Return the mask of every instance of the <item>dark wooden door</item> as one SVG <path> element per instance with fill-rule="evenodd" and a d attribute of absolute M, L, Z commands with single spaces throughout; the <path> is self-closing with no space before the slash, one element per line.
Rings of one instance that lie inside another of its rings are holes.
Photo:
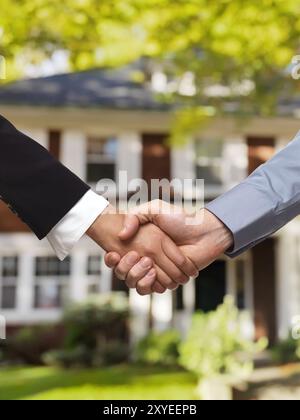
<path fill-rule="evenodd" d="M 167 135 L 163 134 L 143 134 L 143 155 L 142 168 L 143 166 L 142 174 L 143 178 L 148 184 L 150 187 L 152 179 L 170 179 L 171 175 L 171 161 L 170 148 L 166 145 Z"/>
<path fill-rule="evenodd" d="M 252 251 L 253 271 L 254 314 L 256 334 L 256 339 L 266 335 L 272 345 L 276 340 L 277 325 L 276 318 L 276 282 L 275 259 L 275 239 L 271 238 L 256 246 Z M 262 164 L 271 158 L 275 152 L 275 142 L 274 138 L 262 137 L 248 137 L 248 145 L 249 175 Z"/>
<path fill-rule="evenodd" d="M 204 312 L 209 312 L 215 310 L 223 302 L 226 291 L 226 261 L 215 261 L 214 263 L 205 269 L 200 272 L 199 277 L 195 281 L 195 310 L 200 310 Z"/>
<path fill-rule="evenodd" d="M 149 133 L 142 136 L 143 142 L 142 165 L 142 177 L 147 182 L 149 194 L 148 195 L 148 200 L 153 199 L 162 198 L 160 192 L 155 197 L 151 191 L 151 180 L 156 179 L 163 180 L 161 179 L 166 179 L 170 180 L 171 176 L 171 156 L 170 149 L 167 145 L 167 134 L 153 134 Z M 149 329 L 151 330 L 153 326 L 153 322 L 152 299 L 151 300 L 149 311 Z"/>

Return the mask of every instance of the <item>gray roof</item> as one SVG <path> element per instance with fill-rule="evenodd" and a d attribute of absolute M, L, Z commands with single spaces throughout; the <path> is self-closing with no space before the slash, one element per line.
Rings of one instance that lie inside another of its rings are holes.
<path fill-rule="evenodd" d="M 144 62 L 140 60 L 135 63 L 119 69 L 95 69 L 79 72 L 54 75 L 54 76 L 22 80 L 8 84 L 0 85 L 0 105 L 33 106 L 59 107 L 92 108 L 146 110 L 150 110 L 166 111 L 171 109 L 171 105 L 163 102 L 153 91 L 149 83 L 138 83 L 133 80 L 133 73 L 144 69 Z M 300 109 L 300 98 L 296 96 L 279 100 L 277 111 L 277 115 L 292 115 Z M 228 113 L 232 113 L 238 109 L 238 103 L 234 109 L 230 109 Z"/>
<path fill-rule="evenodd" d="M 134 70 L 132 65 L 121 69 L 111 70 L 95 69 L 81 72 L 55 75 L 53 76 L 19 81 L 0 86 L 0 104 L 21 106 L 22 105 L 56 107 L 100 108 L 121 109 L 167 110 L 168 106 L 159 101 L 151 89 L 149 85 L 135 82 L 132 79 L 132 74 Z"/>

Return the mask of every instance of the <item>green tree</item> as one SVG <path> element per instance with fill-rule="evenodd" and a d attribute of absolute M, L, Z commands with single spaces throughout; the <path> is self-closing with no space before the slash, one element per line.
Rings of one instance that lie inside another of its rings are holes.
<path fill-rule="evenodd" d="M 15 66 L 14 76 L 21 74 L 17 64 L 19 56 L 38 61 L 60 49 L 68 51 L 72 69 L 84 69 L 93 66 L 116 66 L 136 59 L 142 56 L 152 57 L 164 64 L 164 69 L 172 79 L 180 79 L 188 70 L 194 74 L 197 94 L 190 97 L 179 97 L 187 108 L 180 118 L 187 127 L 190 114 L 200 121 L 208 115 L 234 112 L 242 115 L 269 114 L 274 111 L 279 96 L 286 97 L 298 92 L 299 84 L 290 77 L 288 67 L 299 48 L 300 18 L 300 3 L 295 0 L 102 0 L 2 0 L 0 20 L 0 53 L 6 56 Z M 217 85 L 223 85 L 222 95 L 207 95 L 207 87 Z M 174 100 L 174 93 L 170 93 L 166 100 Z"/>

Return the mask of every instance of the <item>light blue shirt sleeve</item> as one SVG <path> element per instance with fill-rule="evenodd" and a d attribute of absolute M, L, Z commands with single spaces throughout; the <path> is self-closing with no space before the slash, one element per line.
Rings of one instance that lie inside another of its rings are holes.
<path fill-rule="evenodd" d="M 290 221 L 300 214 L 300 131 L 296 137 L 288 146 L 259 168 L 243 182 L 207 205 L 206 208 L 223 222 L 233 234 L 234 240 L 234 246 L 227 254 L 233 258 L 259 243 L 277 231 Z"/>

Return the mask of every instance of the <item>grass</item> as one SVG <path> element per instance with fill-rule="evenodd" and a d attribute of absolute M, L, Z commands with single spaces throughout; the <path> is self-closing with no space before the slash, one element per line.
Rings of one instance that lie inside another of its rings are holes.
<path fill-rule="evenodd" d="M 127 400 L 134 399 L 172 400 L 181 399 L 189 400 L 194 398 L 195 380 L 191 374 L 177 370 L 123 365 L 116 367 L 88 370 L 72 370 L 64 371 L 59 369 L 46 367 L 24 367 L 0 369 L 0 400 L 17 400 L 21 399 L 44 400 L 103 400 L 108 399 L 112 400 L 121 399 Z"/>

